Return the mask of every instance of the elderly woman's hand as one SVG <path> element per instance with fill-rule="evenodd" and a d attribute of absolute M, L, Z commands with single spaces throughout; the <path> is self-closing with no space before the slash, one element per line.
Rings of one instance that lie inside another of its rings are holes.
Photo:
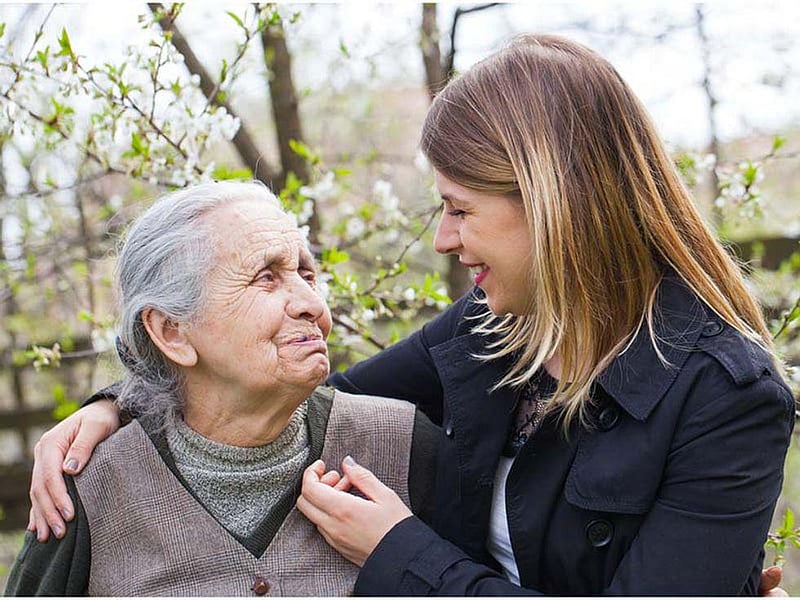
<path fill-rule="evenodd" d="M 74 508 L 66 488 L 62 473 L 77 474 L 87 463 L 94 448 L 118 429 L 120 425 L 118 409 L 108 400 L 100 400 L 80 409 L 47 431 L 35 446 L 30 495 L 32 505 L 27 530 L 36 531 L 38 541 L 47 541 L 51 528 L 56 537 L 62 538 L 66 531 L 65 522 L 74 518 Z"/>
<path fill-rule="evenodd" d="M 297 503 L 298 509 L 315 524 L 326 541 L 343 556 L 361 567 L 383 537 L 399 522 L 412 515 L 411 511 L 396 494 L 367 469 L 359 465 L 351 457 L 346 457 L 342 464 L 343 478 L 333 471 L 325 473 L 325 464 L 319 459 L 305 470 L 302 491 Z M 348 493 L 353 487 L 367 498 L 362 498 Z"/>

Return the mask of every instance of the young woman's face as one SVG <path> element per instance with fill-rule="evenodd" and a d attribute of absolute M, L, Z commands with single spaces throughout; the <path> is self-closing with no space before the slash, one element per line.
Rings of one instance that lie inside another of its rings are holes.
<path fill-rule="evenodd" d="M 458 254 L 461 263 L 470 269 L 474 283 L 485 291 L 491 311 L 498 315 L 509 313 L 522 314 L 528 309 L 531 293 L 527 282 L 532 244 L 521 200 L 502 195 L 494 195 L 470 190 L 448 179 L 436 171 L 436 185 L 443 202 L 443 213 L 435 235 L 434 244 L 436 251 L 443 254 Z"/>

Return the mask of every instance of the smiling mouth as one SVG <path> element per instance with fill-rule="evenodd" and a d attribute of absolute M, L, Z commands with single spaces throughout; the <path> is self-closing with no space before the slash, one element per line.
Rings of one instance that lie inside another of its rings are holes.
<path fill-rule="evenodd" d="M 475 265 L 470 265 L 468 268 L 473 278 L 473 281 L 476 286 L 480 284 L 485 278 L 489 274 L 490 268 L 486 265 L 482 263 Z"/>

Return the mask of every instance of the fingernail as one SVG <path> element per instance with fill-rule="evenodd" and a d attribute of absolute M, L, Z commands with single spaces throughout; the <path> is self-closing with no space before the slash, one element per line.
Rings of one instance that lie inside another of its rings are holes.
<path fill-rule="evenodd" d="M 59 508 L 59 511 L 62 516 L 65 520 L 70 520 L 72 517 L 72 513 L 70 509 L 65 507 L 61 508 Z"/>
<path fill-rule="evenodd" d="M 67 461 L 65 468 L 67 470 L 74 471 L 78 469 L 79 464 L 77 460 L 73 458 L 72 458 Z"/>
<path fill-rule="evenodd" d="M 62 537 L 64 531 L 61 525 L 57 524 L 52 526 L 52 529 L 54 533 L 58 538 Z"/>
<path fill-rule="evenodd" d="M 346 455 L 342 462 L 348 466 L 355 466 L 358 464 L 350 455 Z"/>

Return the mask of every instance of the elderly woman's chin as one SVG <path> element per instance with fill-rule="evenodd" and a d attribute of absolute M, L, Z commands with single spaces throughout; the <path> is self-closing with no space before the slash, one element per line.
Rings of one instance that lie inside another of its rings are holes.
<path fill-rule="evenodd" d="M 278 353 L 280 363 L 287 374 L 291 374 L 290 378 L 301 384 L 306 384 L 312 389 L 325 381 L 330 372 L 330 364 L 327 352 L 327 345 L 324 340 L 313 340 L 281 346 Z"/>

